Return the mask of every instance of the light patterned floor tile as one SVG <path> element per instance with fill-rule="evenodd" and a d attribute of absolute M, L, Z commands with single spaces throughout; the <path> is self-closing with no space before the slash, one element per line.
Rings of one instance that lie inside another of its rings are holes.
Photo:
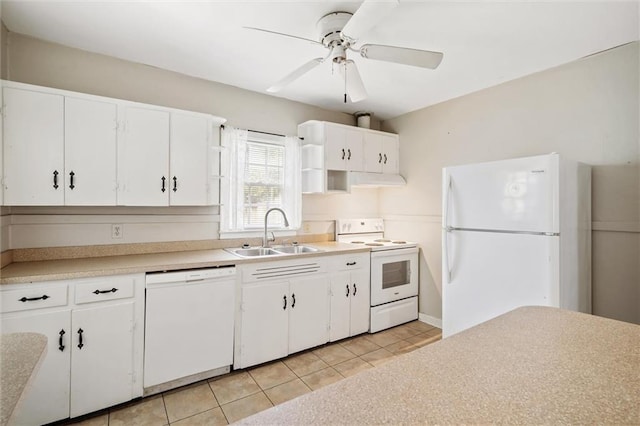
<path fill-rule="evenodd" d="M 157 426 L 168 425 L 168 421 L 162 396 L 158 396 L 147 398 L 138 403 L 133 404 L 113 411 L 109 413 L 109 426 Z"/>
<path fill-rule="evenodd" d="M 425 346 L 438 340 L 439 340 L 439 336 L 432 336 L 428 333 L 422 333 L 415 336 L 407 338 L 406 341 L 416 346 L 421 347 Z"/>
<path fill-rule="evenodd" d="M 360 358 L 355 358 L 336 365 L 334 367 L 342 376 L 348 377 L 356 374 L 362 371 L 372 368 L 372 365 Z"/>
<path fill-rule="evenodd" d="M 367 335 L 366 338 L 370 340 L 379 346 L 384 347 L 402 340 L 402 338 L 398 336 L 391 330 L 385 330 L 373 334 Z"/>
<path fill-rule="evenodd" d="M 406 324 L 407 327 L 410 327 L 415 329 L 422 333 L 429 331 L 435 328 L 435 327 L 431 325 L 418 320 L 417 320 Z"/>
<path fill-rule="evenodd" d="M 364 336 L 360 336 L 349 340 L 341 344 L 344 348 L 348 350 L 358 356 L 380 349 L 380 346 Z"/>
<path fill-rule="evenodd" d="M 330 365 L 334 365 L 356 357 L 356 355 L 349 351 L 339 344 L 333 344 L 314 350 L 313 353 L 315 354 L 328 364 Z"/>
<path fill-rule="evenodd" d="M 282 384 L 267 390 L 264 392 L 274 405 L 280 404 L 304 394 L 311 392 L 311 390 L 300 378 L 292 381 Z"/>
<path fill-rule="evenodd" d="M 214 426 L 227 425 L 228 423 L 226 418 L 220 406 L 215 408 L 196 415 L 186 418 L 171 424 L 171 426 Z"/>
<path fill-rule="evenodd" d="M 108 426 L 109 422 L 109 413 L 104 414 L 88 418 L 80 422 L 72 423 L 76 426 Z"/>
<path fill-rule="evenodd" d="M 380 349 L 360 356 L 360 358 L 374 366 L 378 366 L 394 358 L 396 356 L 392 352 L 384 348 L 380 348 Z"/>
<path fill-rule="evenodd" d="M 394 334 L 403 339 L 408 339 L 406 338 L 414 336 L 421 333 L 421 332 L 412 327 L 406 324 L 391 328 L 393 329 L 391 329 Z"/>
<path fill-rule="evenodd" d="M 418 348 L 419 347 L 412 344 L 412 343 L 405 340 L 400 341 L 395 343 L 387 346 L 384 348 L 392 352 L 396 355 L 398 355 L 410 352 Z"/>
<path fill-rule="evenodd" d="M 344 378 L 338 371 L 331 367 L 329 367 L 322 370 L 312 373 L 301 378 L 305 383 L 308 386 L 313 390 L 316 390 L 335 382 L 342 380 Z"/>
<path fill-rule="evenodd" d="M 286 382 L 296 379 L 297 377 L 283 362 L 278 361 L 253 369 L 249 370 L 249 373 L 263 391 Z"/>
<path fill-rule="evenodd" d="M 207 382 L 199 382 L 198 384 L 184 387 L 163 394 L 167 415 L 170 423 L 209 410 L 218 406 L 216 399 L 212 391 Z"/>
<path fill-rule="evenodd" d="M 241 419 L 269 408 L 273 405 L 264 393 L 263 391 L 244 398 L 222 405 L 221 407 L 229 423 L 235 422 Z"/>
<path fill-rule="evenodd" d="M 306 352 L 304 353 L 286 358 L 283 362 L 299 377 L 305 376 L 314 372 L 328 367 L 328 364 L 326 363 L 315 354 L 311 352 Z"/>
<path fill-rule="evenodd" d="M 252 377 L 246 372 L 239 372 L 241 373 L 231 374 L 213 381 L 209 381 L 209 384 L 214 393 L 217 400 L 220 405 L 225 404 L 261 391 L 261 389 Z"/>

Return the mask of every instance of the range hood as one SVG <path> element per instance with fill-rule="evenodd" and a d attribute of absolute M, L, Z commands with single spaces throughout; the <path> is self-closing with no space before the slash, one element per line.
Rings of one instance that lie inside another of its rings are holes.
<path fill-rule="evenodd" d="M 354 186 L 380 187 L 393 186 L 398 186 L 407 185 L 405 180 L 400 174 L 388 174 L 364 172 L 349 172 L 349 185 Z"/>

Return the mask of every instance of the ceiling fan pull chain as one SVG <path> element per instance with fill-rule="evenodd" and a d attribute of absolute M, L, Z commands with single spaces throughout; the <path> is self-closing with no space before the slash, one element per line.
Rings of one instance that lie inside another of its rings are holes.
<path fill-rule="evenodd" d="M 341 65 L 341 67 L 344 63 L 344 102 L 346 105 L 347 101 L 347 68 L 346 61 L 345 61 L 339 65 Z"/>

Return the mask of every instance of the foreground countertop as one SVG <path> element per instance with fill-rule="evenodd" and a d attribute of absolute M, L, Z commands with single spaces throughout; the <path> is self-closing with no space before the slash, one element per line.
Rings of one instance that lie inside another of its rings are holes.
<path fill-rule="evenodd" d="M 283 260 L 298 257 L 324 256 L 343 253 L 358 252 L 369 252 L 368 248 L 333 242 L 322 242 L 305 244 L 322 250 L 322 252 L 290 255 L 267 258 L 241 258 L 221 249 L 184 251 L 116 256 L 94 257 L 71 259 L 16 262 L 10 264 L 0 270 L 0 284 L 10 284 L 101 276 L 162 271 L 235 265 L 246 263 Z"/>
<path fill-rule="evenodd" d="M 0 395 L 0 425 L 4 426 L 8 423 L 12 413 L 29 384 L 31 378 L 37 374 L 38 367 L 46 352 L 47 340 L 46 336 L 38 333 L 13 333 L 0 335 L 0 387 L 2 391 Z"/>
<path fill-rule="evenodd" d="M 589 315 L 547 307 L 524 307 L 395 359 L 379 367 L 364 372 L 242 420 L 240 424 L 413 424 L 417 423 L 460 424 L 640 424 L 640 326 Z"/>

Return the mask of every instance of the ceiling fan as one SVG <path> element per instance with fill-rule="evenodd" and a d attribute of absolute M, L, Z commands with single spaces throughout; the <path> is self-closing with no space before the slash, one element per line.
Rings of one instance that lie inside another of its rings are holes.
<path fill-rule="evenodd" d="M 345 82 L 344 102 L 347 103 L 347 94 L 352 103 L 366 99 L 367 93 L 355 63 L 352 59 L 347 58 L 347 51 L 359 52 L 361 57 L 368 59 L 372 59 L 431 69 L 437 68 L 443 57 L 443 53 L 416 49 L 373 44 L 364 44 L 356 47 L 360 37 L 377 24 L 398 5 L 398 0 L 385 1 L 375 0 L 365 0 L 354 14 L 346 12 L 333 12 L 321 17 L 317 24 L 319 41 L 254 27 L 244 27 L 246 28 L 301 40 L 324 46 L 330 52 L 325 57 L 315 58 L 304 64 L 267 89 L 268 92 L 274 93 L 279 91 L 317 66 L 330 59 L 333 65 L 338 67 L 338 71 Z"/>

